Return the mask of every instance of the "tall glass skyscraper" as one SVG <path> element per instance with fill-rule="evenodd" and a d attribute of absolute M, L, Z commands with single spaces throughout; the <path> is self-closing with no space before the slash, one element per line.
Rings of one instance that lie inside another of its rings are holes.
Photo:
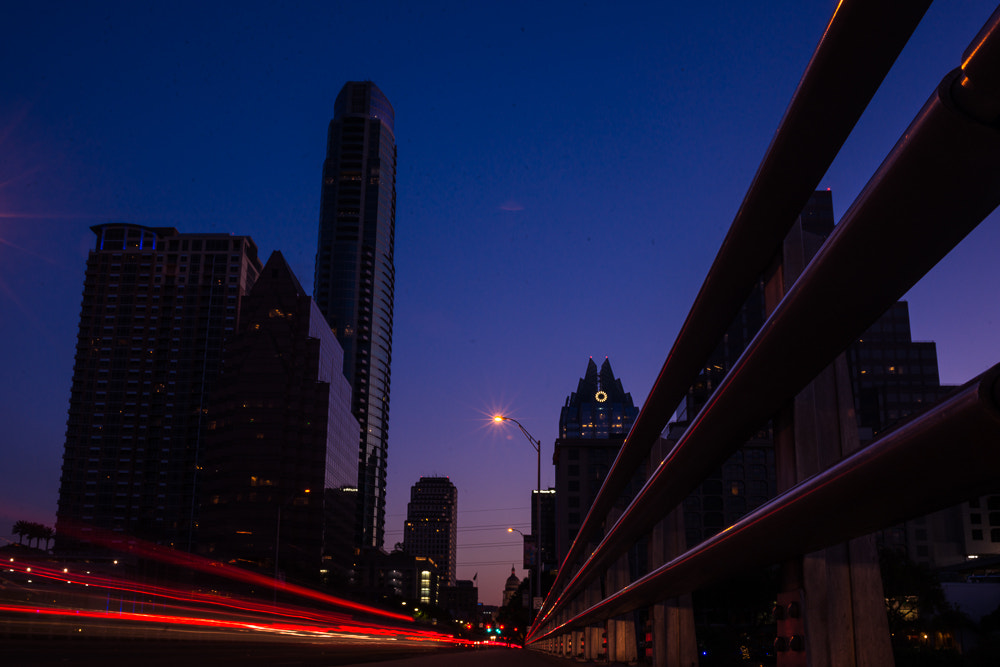
<path fill-rule="evenodd" d="M 358 547 L 383 547 L 384 538 L 390 375 L 394 291 L 394 236 L 396 149 L 393 128 L 394 113 L 390 102 L 372 82 L 347 82 L 336 99 L 334 117 L 329 126 L 327 152 L 323 168 L 318 246 L 315 269 L 314 298 L 344 350 L 344 374 L 353 387 L 352 410 L 361 427 L 358 466 L 358 513 L 355 536 Z"/>

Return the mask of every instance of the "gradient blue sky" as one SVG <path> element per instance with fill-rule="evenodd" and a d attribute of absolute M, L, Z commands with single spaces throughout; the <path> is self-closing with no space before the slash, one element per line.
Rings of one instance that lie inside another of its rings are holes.
<path fill-rule="evenodd" d="M 270 3 L 8 2 L 0 14 L 0 241 L 0 537 L 20 518 L 53 524 L 85 261 L 94 237 L 88 226 L 109 221 L 172 226 L 186 232 L 223 231 L 253 236 L 263 257 L 280 248 L 303 284 L 312 285 L 321 167 L 334 98 L 346 80 L 373 79 L 394 104 L 398 147 L 396 293 L 390 433 L 387 547 L 401 539 L 409 488 L 420 475 L 449 475 L 460 491 L 459 578 L 478 576 L 481 600 L 495 604 L 521 546 L 503 528 L 529 525 L 528 498 L 535 479 L 535 453 L 516 429 L 497 430 L 487 415 L 504 408 L 543 442 L 543 486 L 554 483 L 550 462 L 560 408 L 592 357 L 607 357 L 638 405 L 643 402 L 836 3 L 798 0 L 758 2 L 386 2 Z M 840 216 L 995 7 L 980 0 L 942 0 L 932 7 L 855 133 L 819 187 L 831 187 Z M 959 384 L 996 362 L 1000 304 L 994 269 L 1000 223 L 994 214 L 908 295 L 915 339 L 937 341 L 942 381 Z"/>

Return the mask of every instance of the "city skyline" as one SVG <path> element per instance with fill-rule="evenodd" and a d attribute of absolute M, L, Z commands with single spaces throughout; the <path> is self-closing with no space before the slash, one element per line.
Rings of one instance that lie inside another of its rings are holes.
<path fill-rule="evenodd" d="M 397 114 L 399 162 L 391 448 L 388 463 L 386 546 L 401 541 L 408 489 L 421 476 L 449 475 L 460 491 L 458 579 L 479 575 L 480 600 L 497 603 L 511 563 L 520 563 L 520 538 L 505 528 L 530 526 L 529 491 L 535 487 L 535 453 L 518 433 L 493 428 L 488 415 L 502 408 L 543 443 L 542 488 L 554 485 L 550 461 L 561 407 L 587 357 L 607 357 L 641 406 L 836 3 L 788 3 L 759 8 L 730 3 L 680 8 L 637 3 L 632 11 L 557 3 L 547 7 L 459 8 L 443 5 L 317 8 L 290 13 L 264 3 L 247 5 L 241 15 L 188 3 L 168 8 L 29 6 L 8 9 L 0 121 L 0 332 L 8 378 L 0 405 L 6 429 L 0 449 L 0 537 L 20 518 L 53 524 L 87 249 L 94 243 L 90 226 L 108 221 L 250 235 L 264 257 L 280 249 L 303 281 L 312 275 L 319 210 L 316 183 L 335 97 L 345 81 L 371 79 L 391 98 Z M 836 218 L 842 214 L 941 78 L 953 67 L 996 4 L 951 1 L 933 4 L 864 118 L 819 187 L 832 188 Z M 1000 234 L 995 212 L 908 296 L 914 340 L 937 342 L 942 384 L 960 384 L 995 362 L 1000 298 L 988 271 Z M 376 34 L 384 49 L 369 48 Z"/>

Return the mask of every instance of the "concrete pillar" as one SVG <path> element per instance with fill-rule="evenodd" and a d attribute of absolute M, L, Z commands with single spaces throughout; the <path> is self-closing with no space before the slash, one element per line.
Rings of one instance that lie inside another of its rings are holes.
<path fill-rule="evenodd" d="M 776 614 L 778 642 L 777 667 L 872 667 L 893 664 L 882 586 L 873 535 L 794 559 L 783 567 Z M 844 355 L 840 356 L 792 401 L 774 420 L 777 483 L 779 492 L 830 466 L 859 447 L 853 396 Z M 823 239 L 804 231 L 799 221 L 785 239 L 781 264 L 774 267 L 765 284 L 765 305 L 769 313 L 804 267 Z"/>
<path fill-rule="evenodd" d="M 656 667 L 692 667 L 698 664 L 697 644 L 691 595 L 687 594 L 654 605 L 651 610 L 652 640 L 652 664 Z M 668 562 L 686 550 L 686 539 L 682 508 L 676 508 L 654 527 L 649 539 L 648 559 L 650 571 Z M 666 456 L 675 443 L 669 440 L 659 439 L 651 448 L 649 469 L 651 474 Z"/>
<path fill-rule="evenodd" d="M 600 626 L 588 626 L 585 631 L 584 659 L 588 661 L 597 661 L 604 657 L 604 649 L 602 645 L 602 636 L 604 628 Z M 583 596 L 583 600 L 584 608 L 588 608 L 600 601 L 600 583 L 596 581 L 590 584 Z"/>
<path fill-rule="evenodd" d="M 607 657 L 609 662 L 636 662 L 636 647 L 635 626 L 632 613 L 626 616 L 608 619 L 605 624 L 607 636 Z M 613 563 L 604 574 L 604 597 L 610 596 L 631 583 L 627 553 Z M 616 506 L 608 512 L 606 521 L 608 526 L 614 525 L 622 513 L 622 507 Z"/>

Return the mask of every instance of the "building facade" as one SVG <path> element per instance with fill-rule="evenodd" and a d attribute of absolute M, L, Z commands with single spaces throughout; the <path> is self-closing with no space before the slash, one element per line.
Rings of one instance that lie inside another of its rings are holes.
<path fill-rule="evenodd" d="M 394 115 L 391 103 L 372 82 L 347 82 L 336 99 L 334 117 L 329 126 L 326 157 L 323 167 L 318 245 L 315 268 L 314 297 L 344 351 L 344 373 L 353 388 L 353 413 L 361 425 L 358 458 L 356 543 L 360 547 L 383 547 L 384 538 L 394 286 L 394 236 L 396 149 L 393 128 Z"/>
<path fill-rule="evenodd" d="M 321 571 L 335 569 L 343 582 L 353 562 L 353 539 L 345 539 L 345 533 L 324 534 L 328 514 L 339 514 L 340 508 L 326 505 L 336 491 L 352 487 L 356 480 L 356 445 L 359 427 L 351 412 L 351 387 L 342 374 L 343 353 L 318 308 L 299 283 L 280 252 L 273 252 L 245 302 L 238 334 L 225 347 L 222 370 L 209 404 L 199 540 L 203 552 L 211 557 L 312 585 L 321 581 Z"/>
<path fill-rule="evenodd" d="M 956 388 L 940 384 L 935 342 L 912 340 L 908 304 L 901 301 L 896 303 L 873 324 L 846 352 L 851 379 L 861 444 L 866 445 L 902 421 L 929 408 Z M 968 558 L 1000 554 L 1000 515 L 995 510 L 1000 508 L 996 497 L 983 497 L 884 529 L 878 535 L 881 545 L 904 552 L 911 560 L 932 569 L 966 564 Z"/>
<path fill-rule="evenodd" d="M 441 590 L 439 605 L 455 619 L 469 623 L 478 623 L 479 618 L 478 607 L 479 609 L 478 590 L 473 580 L 457 580 L 455 586 L 444 586 Z"/>
<path fill-rule="evenodd" d="M 898 301 L 844 352 L 852 390 L 860 444 L 867 445 L 888 428 L 936 403 L 954 388 L 939 384 L 935 343 L 912 341 L 907 303 Z M 684 502 L 684 521 L 689 548 L 708 538 L 778 494 L 772 424 L 766 422 L 717 470 L 713 471 Z M 879 543 L 905 552 L 909 558 L 932 569 L 964 562 L 968 555 L 984 555 L 1000 552 L 1000 512 L 994 516 L 997 528 L 995 545 L 988 530 L 990 497 L 983 498 L 885 529 L 878 534 Z M 677 441 L 765 322 L 764 285 L 760 279 L 693 384 L 675 422 L 670 425 L 668 442 Z M 835 228 L 831 191 L 815 191 L 795 224 L 807 262 Z M 1000 510 L 1000 496 L 991 505 Z"/>
<path fill-rule="evenodd" d="M 403 549 L 408 555 L 428 557 L 439 566 L 442 584 L 454 587 L 456 578 L 457 530 L 457 489 L 448 477 L 421 477 L 419 481 L 411 487 L 411 497 L 407 507 L 407 517 L 404 529 Z"/>
<path fill-rule="evenodd" d="M 630 394 L 624 391 L 621 381 L 614 376 L 609 360 L 605 359 L 599 371 L 592 357 L 588 362 L 585 376 L 579 380 L 577 390 L 569 395 L 560 413 L 559 436 L 555 443 L 553 461 L 555 468 L 555 516 L 556 534 L 555 549 L 558 562 L 562 562 L 622 445 L 638 413 Z"/>
<path fill-rule="evenodd" d="M 683 512 L 687 546 L 692 547 L 714 535 L 774 497 L 778 491 L 773 426 L 768 422 L 760 425 L 750 438 L 719 467 L 714 470 L 683 502 Z M 766 316 L 764 280 L 762 276 L 753 287 L 740 310 L 723 335 L 692 385 L 666 435 L 667 447 L 672 447 L 701 410 L 763 325 Z M 796 220 L 796 233 L 808 261 L 834 229 L 834 216 L 831 191 L 815 191 Z"/>
<path fill-rule="evenodd" d="M 442 583 L 438 567 L 431 558 L 423 556 L 416 556 L 399 551 L 388 553 L 376 548 L 369 548 L 360 552 L 354 569 L 352 583 L 355 588 L 354 594 L 361 598 L 374 602 L 391 603 L 402 601 L 419 604 L 437 606 L 440 602 Z"/>
<path fill-rule="evenodd" d="M 539 539 L 536 557 L 541 557 L 541 568 L 543 572 L 550 572 L 556 570 L 559 564 L 556 558 L 556 493 L 554 488 L 540 490 L 533 489 L 531 499 L 531 534 Z M 540 528 L 537 522 L 541 519 Z"/>
<path fill-rule="evenodd" d="M 521 583 L 520 579 L 516 575 L 514 566 L 512 564 L 510 576 L 506 580 L 502 596 L 502 606 L 507 606 L 514 597 L 517 596 Z"/>
<path fill-rule="evenodd" d="M 98 240 L 88 256 L 68 418 L 57 514 L 57 549 L 65 552 L 91 545 L 97 532 L 107 533 L 117 549 L 132 536 L 190 551 L 198 518 L 199 470 L 203 461 L 206 402 L 218 372 L 224 340 L 237 330 L 243 300 L 261 271 L 256 246 L 249 237 L 224 234 L 183 234 L 172 228 L 153 228 L 129 224 L 108 224 L 92 227 Z"/>

